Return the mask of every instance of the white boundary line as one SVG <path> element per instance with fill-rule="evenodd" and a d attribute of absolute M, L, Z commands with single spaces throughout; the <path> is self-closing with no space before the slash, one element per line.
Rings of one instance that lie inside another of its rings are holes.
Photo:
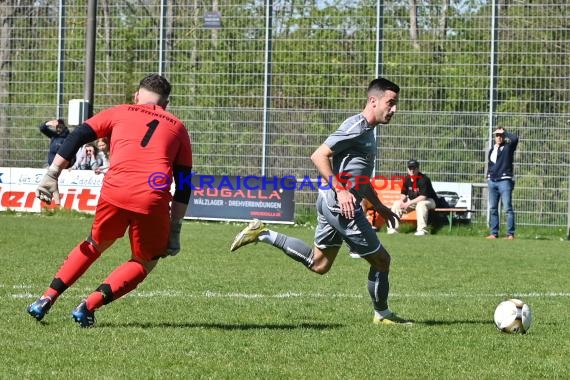
<path fill-rule="evenodd" d="M 299 292 L 291 291 L 272 294 L 233 292 L 219 292 L 215 291 L 193 292 L 185 292 L 174 290 L 168 290 L 146 291 L 134 291 L 128 295 L 132 297 L 151 298 L 155 297 L 166 298 L 224 298 L 247 299 L 255 300 L 258 299 L 288 299 L 295 298 L 304 299 L 361 298 L 369 297 L 365 294 L 331 293 L 321 293 Z M 432 293 L 419 292 L 417 293 L 399 293 L 395 292 L 390 294 L 390 298 L 465 298 L 469 299 L 476 298 L 545 298 L 570 297 L 570 292 L 539 292 L 517 293 L 456 293 L 452 292 Z M 30 290 L 32 286 L 21 285 L 7 286 L 0 283 L 0 288 L 11 288 L 17 291 L 13 293 L 7 292 L 6 296 L 10 298 L 19 299 L 33 299 L 38 297 L 40 293 L 34 294 L 27 292 L 20 292 L 17 290 Z M 94 289 L 85 289 L 71 288 L 65 293 L 77 293 L 81 292 L 86 293 L 90 292 Z"/>

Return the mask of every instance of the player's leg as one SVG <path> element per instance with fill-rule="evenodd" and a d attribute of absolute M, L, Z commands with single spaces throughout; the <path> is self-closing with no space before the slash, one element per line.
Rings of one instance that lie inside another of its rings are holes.
<path fill-rule="evenodd" d="M 488 191 L 489 221 L 490 235 L 486 237 L 492 239 L 498 237 L 499 231 L 499 216 L 498 209 L 500 194 L 497 181 L 488 180 Z"/>
<path fill-rule="evenodd" d="M 61 294 L 75 282 L 91 265 L 100 255 L 101 253 L 89 240 L 85 240 L 74 248 L 69 254 L 55 275 L 50 284 L 41 297 L 30 305 L 27 310 L 29 314 L 38 320 L 42 320 L 52 306 Z"/>
<path fill-rule="evenodd" d="M 413 322 L 400 317 L 388 308 L 388 299 L 390 287 L 389 282 L 389 271 L 391 258 L 389 254 L 382 245 L 377 252 L 363 257 L 370 263 L 368 277 L 367 288 L 371 297 L 374 310 L 373 324 L 394 324 L 411 325 Z"/>
<path fill-rule="evenodd" d="M 339 219 L 341 226 L 339 230 L 342 234 L 345 241 L 349 246 L 352 253 L 357 254 L 368 261 L 370 267 L 367 279 L 367 286 L 372 302 L 374 310 L 374 315 L 373 322 L 377 324 L 411 324 L 410 322 L 399 317 L 388 308 L 389 284 L 390 256 L 379 240 L 377 234 L 371 227 L 364 216 L 361 210 L 357 209 L 353 220 Z"/>
<path fill-rule="evenodd" d="M 124 210 L 104 201 L 106 200 L 100 199 L 96 212 L 90 238 L 92 245 L 100 250 L 105 250 L 110 247 L 115 240 L 123 236 L 129 225 L 130 221 L 130 215 Z M 92 327 L 95 323 L 95 317 L 94 313 L 96 308 L 85 299 L 72 311 L 72 318 L 82 327 Z"/>
<path fill-rule="evenodd" d="M 133 259 L 121 265 L 111 272 L 107 278 L 84 300 L 73 310 L 72 314 L 75 320 L 79 323 L 81 327 L 92 327 L 95 323 L 95 319 L 94 314 L 97 309 L 118 299 L 135 289 L 147 276 L 157 263 L 158 259 L 151 262 L 143 262 Z"/>
<path fill-rule="evenodd" d="M 328 272 L 332 266 L 342 245 L 342 234 L 337 230 L 338 224 L 337 225 L 338 214 L 333 215 L 327 207 L 323 197 L 317 201 L 317 227 L 315 228 L 313 265 L 310 269 L 316 273 L 320 274 L 324 274 Z"/>
<path fill-rule="evenodd" d="M 168 212 L 150 215 L 144 215 L 122 210 L 122 213 L 130 220 L 129 235 L 131 245 L 132 255 L 130 260 L 124 263 L 111 272 L 108 276 L 74 311 L 74 319 L 77 314 L 76 321 L 83 327 L 90 327 L 94 324 L 87 320 L 81 318 L 82 315 L 93 315 L 97 309 L 118 299 L 132 291 L 143 281 L 156 265 L 159 258 L 164 257 L 166 251 L 169 231 L 169 219 Z"/>
<path fill-rule="evenodd" d="M 267 228 L 264 224 L 257 220 L 253 221 L 236 236 L 230 248 L 232 252 L 246 245 L 260 241 L 269 244 L 282 250 L 290 258 L 301 263 L 312 271 L 320 274 L 324 274 L 329 270 L 333 263 L 339 248 L 342 243 L 340 236 L 335 237 L 336 243 L 331 243 L 327 236 L 336 232 L 331 228 L 326 226 L 326 221 L 319 212 L 318 219 L 318 224 L 315 236 L 315 248 L 311 247 L 301 240 L 297 238 L 285 235 Z M 327 240 L 327 244 L 320 244 L 319 240 Z M 320 201 L 319 199 L 316 204 L 319 205 Z"/>
<path fill-rule="evenodd" d="M 115 231 L 121 231 L 123 232 L 108 236 L 106 240 L 101 240 L 99 244 L 93 237 L 94 231 L 97 232 L 102 224 L 107 223 L 114 211 L 114 207 L 101 200 L 98 204 L 90 236 L 85 240 L 77 245 L 68 255 L 51 282 L 49 286 L 41 297 L 33 303 L 27 307 L 28 313 L 38 320 L 42 319 L 60 295 L 77 281 L 100 256 L 106 249 L 112 245 L 116 238 L 122 236 L 127 226 L 126 221 L 114 221 Z"/>
<path fill-rule="evenodd" d="M 303 241 L 297 238 L 286 235 L 269 229 L 261 223 L 263 230 L 255 236 L 256 241 L 264 242 L 282 250 L 287 256 L 296 261 L 301 263 L 310 270 L 316 273 L 323 274 L 327 273 L 330 269 L 334 261 L 339 250 L 340 245 L 330 247 L 319 245 L 312 248 Z M 251 231 L 257 228 L 249 228 L 253 225 L 259 225 L 260 221 L 254 221 L 236 237 L 243 237 L 245 233 L 251 235 Z M 245 244 L 239 246 L 234 244 L 232 251 L 236 250 Z M 317 227 L 317 234 L 320 232 Z"/>

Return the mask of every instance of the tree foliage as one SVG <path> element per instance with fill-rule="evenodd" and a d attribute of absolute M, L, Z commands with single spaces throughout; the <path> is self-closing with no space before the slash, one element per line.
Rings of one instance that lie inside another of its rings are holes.
<path fill-rule="evenodd" d="M 195 153 L 201 172 L 212 174 L 237 174 L 245 170 L 252 174 L 277 174 L 316 175 L 307 157 L 346 117 L 360 111 L 365 101 L 364 88 L 378 72 L 402 85 L 400 110 L 391 124 L 380 129 L 377 169 L 383 173 L 400 173 L 406 160 L 413 157 L 425 162 L 424 167 L 436 181 L 482 182 L 491 120 L 519 133 L 522 140 L 518 157 L 521 200 L 564 189 L 568 156 L 570 100 L 568 77 L 569 6 L 565 0 L 549 0 L 538 6 L 530 0 L 515 3 L 499 0 L 497 68 L 496 113 L 491 116 L 490 83 L 492 4 L 485 0 L 398 0 L 393 2 L 364 0 L 328 0 L 274 1 L 269 13 L 263 0 L 248 0 L 167 2 L 166 20 L 161 19 L 160 0 L 99 1 L 96 58 L 94 111 L 116 103 L 130 102 L 140 76 L 163 69 L 175 86 L 170 109 L 182 118 L 192 132 Z M 85 65 L 86 0 L 68 0 L 65 7 L 62 73 L 58 72 L 59 9 L 57 0 L 0 2 L 2 25 L 0 39 L 0 100 L 0 166 L 40 166 L 47 143 L 37 132 L 37 123 L 55 116 L 52 111 L 62 106 L 56 96 L 58 76 L 63 73 L 63 93 L 65 100 L 84 97 Z M 206 12 L 220 12 L 223 27 L 216 29 L 203 27 Z M 554 207 L 543 196 L 542 209 Z M 549 179 L 537 177 L 549 171 Z"/>

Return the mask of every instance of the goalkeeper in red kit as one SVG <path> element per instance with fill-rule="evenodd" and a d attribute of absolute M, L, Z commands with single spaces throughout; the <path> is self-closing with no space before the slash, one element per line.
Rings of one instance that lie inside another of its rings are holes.
<path fill-rule="evenodd" d="M 191 175 L 192 157 L 190 137 L 183 124 L 177 117 L 166 111 L 172 86 L 163 76 L 152 74 L 142 79 L 134 96 L 134 104 L 124 104 L 106 109 L 88 119 L 71 133 L 59 150 L 53 162 L 36 190 L 37 197 L 47 203 L 59 203 L 58 176 L 83 144 L 106 136 L 110 142 L 110 167 L 104 178 L 90 234 L 70 252 L 43 295 L 27 307 L 27 312 L 38 321 L 42 320 L 60 295 L 80 278 L 86 271 L 115 240 L 124 236 L 127 229 L 131 247 L 131 258 L 112 271 L 105 280 L 72 311 L 72 317 L 82 327 L 92 327 L 95 323 L 95 311 L 104 305 L 116 300 L 135 289 L 153 269 L 160 258 L 176 255 L 180 250 L 180 235 L 181 225 L 191 193 L 191 186 L 184 181 Z M 173 178 L 176 185 L 174 195 L 169 191 Z"/>

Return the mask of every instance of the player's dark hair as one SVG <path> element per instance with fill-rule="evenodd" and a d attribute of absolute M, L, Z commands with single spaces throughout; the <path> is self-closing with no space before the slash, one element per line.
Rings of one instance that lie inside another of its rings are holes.
<path fill-rule="evenodd" d="M 139 88 L 143 88 L 150 91 L 160 95 L 162 99 L 166 99 L 169 97 L 171 90 L 171 85 L 166 78 L 160 75 L 156 74 L 150 74 L 142 79 L 139 84 Z"/>
<path fill-rule="evenodd" d="M 400 87 L 396 84 L 384 78 L 380 77 L 371 81 L 369 85 L 367 91 L 367 95 L 371 92 L 375 91 L 383 93 L 389 90 L 399 94 L 400 90 Z"/>

